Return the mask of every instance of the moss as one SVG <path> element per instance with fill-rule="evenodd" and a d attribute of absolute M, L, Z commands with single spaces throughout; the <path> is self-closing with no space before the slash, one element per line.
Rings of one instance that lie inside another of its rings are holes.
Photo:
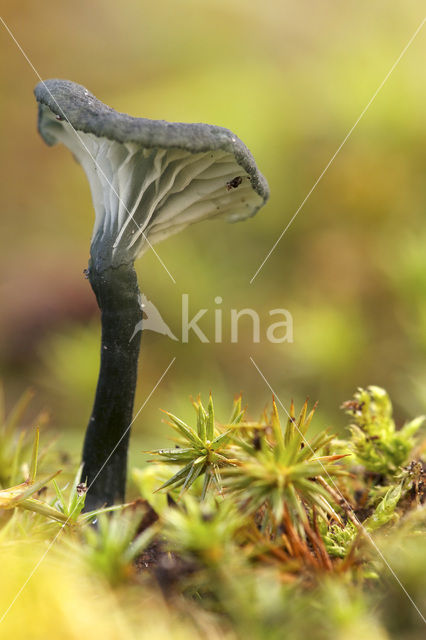
<path fill-rule="evenodd" d="M 195 403 L 195 422 L 193 427 L 168 412 L 169 421 L 177 435 L 176 447 L 155 452 L 158 463 L 132 472 L 143 499 L 122 507 L 113 515 L 98 514 L 95 522 L 81 513 L 85 494 L 77 475 L 70 487 L 55 486 L 48 480 L 57 470 L 48 468 L 47 486 L 40 495 L 25 497 L 43 508 L 21 509 L 19 503 L 0 506 L 0 546 L 10 574 L 21 576 L 37 562 L 34 552 L 44 558 L 47 543 L 57 537 L 50 559 L 34 577 L 35 592 L 21 601 L 25 604 L 24 636 L 16 633 L 16 618 L 21 610 L 19 599 L 6 617 L 6 632 L 13 631 L 14 637 L 33 637 L 28 631 L 30 618 L 40 632 L 73 638 L 81 632 L 81 617 L 66 614 L 77 609 L 83 613 L 85 629 L 98 629 L 101 637 L 130 639 L 143 637 L 255 639 L 304 638 L 411 638 L 420 635 L 422 599 L 426 591 L 425 573 L 422 567 L 426 518 L 423 492 L 424 474 L 418 418 L 398 431 L 393 423 L 391 402 L 383 390 L 373 387 L 359 391 L 345 407 L 353 420 L 347 440 L 338 440 L 321 428 L 309 439 L 306 431 L 315 415 L 305 404 L 297 415 L 293 406 L 283 425 L 275 404 L 256 421 L 249 420 L 237 397 L 228 420 L 218 422 L 211 397 L 206 408 L 199 398 Z M 40 490 L 36 477 L 37 444 L 21 468 L 29 470 L 24 485 Z M 0 602 L 5 611 L 14 594 L 0 587 Z M 62 517 L 72 523 L 57 540 L 58 524 Z M 81 594 L 97 603 L 88 607 Z M 44 593 L 47 604 L 33 594 Z M 31 553 L 22 554 L 23 544 Z"/>

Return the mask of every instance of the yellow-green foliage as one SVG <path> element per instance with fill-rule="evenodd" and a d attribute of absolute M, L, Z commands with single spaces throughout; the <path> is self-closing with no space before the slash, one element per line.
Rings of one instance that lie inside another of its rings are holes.
<path fill-rule="evenodd" d="M 404 425 L 401 429 L 397 430 L 393 417 L 392 403 L 386 391 L 376 386 L 370 386 L 366 389 L 360 388 L 354 395 L 354 399 L 342 405 L 354 420 L 350 427 L 352 437 L 348 446 L 354 455 L 356 460 L 368 470 L 386 476 L 395 474 L 400 467 L 408 463 L 410 453 L 414 445 L 414 436 L 421 426 L 424 420 L 424 416 L 417 417 Z"/>
<path fill-rule="evenodd" d="M 148 528 L 142 533 L 138 534 L 137 530 L 140 523 L 140 513 L 127 511 L 120 513 L 115 513 L 109 519 L 105 513 L 101 513 L 96 520 L 96 526 L 85 527 L 83 531 L 83 544 L 79 550 L 73 541 L 74 551 L 79 552 L 82 559 L 87 565 L 88 570 L 103 578 L 113 586 L 127 581 L 136 573 L 132 563 L 136 558 L 148 545 L 155 534 L 155 527 Z"/>
<path fill-rule="evenodd" d="M 313 416 L 305 404 L 296 418 L 293 407 L 283 429 L 276 405 L 258 421 L 248 421 L 237 398 L 228 422 L 217 422 L 211 397 L 206 410 L 199 399 L 195 404 L 197 424 L 194 428 L 169 413 L 170 422 L 178 435 L 177 448 L 158 451 L 159 464 L 133 471 L 132 475 L 143 498 L 130 505 L 118 505 L 115 514 L 83 513 L 86 486 L 80 484 L 80 469 L 67 486 L 51 477 L 57 473 L 52 469 L 43 480 L 37 480 L 38 430 L 22 484 L 0 492 L 0 553 L 3 561 L 0 585 L 0 637 L 29 640 L 93 638 L 131 640 L 148 638 L 230 640 L 330 639 L 410 640 L 417 636 L 423 624 L 415 606 L 422 608 L 426 591 L 424 559 L 426 517 L 423 503 L 424 461 L 406 455 L 403 467 L 372 485 L 371 470 L 359 466 L 359 458 L 341 453 L 354 446 L 353 439 L 341 442 L 322 430 L 308 440 L 306 433 Z M 372 423 L 385 441 L 393 436 L 388 397 L 370 387 L 370 410 L 361 414 L 369 430 Z M 410 594 L 411 602 L 388 568 L 394 567 Z M 409 435 L 411 448 L 415 443 L 414 433 Z"/>
<path fill-rule="evenodd" d="M 25 392 L 19 399 L 7 416 L 4 407 L 3 389 L 0 386 L 0 488 L 6 488 L 18 483 L 22 475 L 28 475 L 32 449 L 33 427 L 39 427 L 46 423 L 47 417 L 45 412 L 40 413 L 35 420 L 32 421 L 30 429 L 22 428 L 24 417 L 33 395 L 31 391 Z"/>
<path fill-rule="evenodd" d="M 162 449 L 152 452 L 161 458 L 164 464 L 178 465 L 182 468 L 162 485 L 161 490 L 170 487 L 182 487 L 182 492 L 190 488 L 199 476 L 205 475 L 202 494 L 204 498 L 213 479 L 217 488 L 220 488 L 219 468 L 232 463 L 227 446 L 232 436 L 232 426 L 240 422 L 244 413 L 241 409 L 241 398 L 234 403 L 234 407 L 228 428 L 219 428 L 215 423 L 213 401 L 210 394 L 208 407 L 205 409 L 200 399 L 193 403 L 197 416 L 196 430 L 172 414 L 168 413 L 169 424 L 180 436 L 176 441 L 177 445 L 172 449 Z"/>
<path fill-rule="evenodd" d="M 76 550 L 67 549 L 67 554 L 60 552 L 60 540 L 54 549 L 43 559 L 46 549 L 46 543 L 36 545 L 20 544 L 8 549 L 6 554 L 2 549 L 2 568 L 0 584 L 0 636 L 5 639 L 24 640 L 79 640 L 83 637 L 104 640 L 168 640 L 172 638 L 183 640 L 203 637 L 194 626 L 181 620 L 179 614 L 169 610 L 157 589 L 152 585 L 137 591 L 129 587 L 120 592 L 113 592 L 106 582 L 98 579 L 96 573 L 87 571 L 75 558 Z"/>
<path fill-rule="evenodd" d="M 279 526 L 286 511 L 295 525 L 302 531 L 302 524 L 306 519 L 306 505 L 310 508 L 315 507 L 319 515 L 325 518 L 340 519 L 330 501 L 330 496 L 325 487 L 316 480 L 320 477 L 326 485 L 332 478 L 347 473 L 342 467 L 336 464 L 344 455 L 324 455 L 325 448 L 334 437 L 323 431 L 309 441 L 306 434 L 314 414 L 315 408 L 308 413 L 307 401 L 303 406 L 297 419 L 294 414 L 294 409 L 292 405 L 285 429 L 281 425 L 276 405 L 273 401 L 273 410 L 265 422 L 256 426 L 239 425 L 233 449 L 235 464 L 224 469 L 224 485 L 226 490 L 237 495 L 240 501 L 247 503 L 252 513 L 265 506 L 265 522 L 271 515 L 275 526 Z"/>
<path fill-rule="evenodd" d="M 98 515 L 124 508 L 120 505 L 103 508 L 83 513 L 87 487 L 81 480 L 82 467 L 79 468 L 69 489 L 67 497 L 54 479 L 60 473 L 60 469 L 41 479 L 36 479 L 37 473 L 39 442 L 39 430 L 36 429 L 28 474 L 21 484 L 0 491 L 0 512 L 15 509 L 24 509 L 41 515 L 64 526 L 71 527 L 93 521 Z M 50 503 L 36 496 L 52 480 L 56 494 Z"/>
<path fill-rule="evenodd" d="M 169 509 L 163 514 L 164 533 L 168 541 L 170 549 L 191 556 L 199 558 L 208 565 L 229 561 L 230 554 L 236 551 L 236 535 L 239 529 L 243 527 L 245 523 L 241 513 L 232 500 L 228 500 L 217 502 L 213 499 L 200 502 L 191 496 L 185 496 L 180 509 Z"/>

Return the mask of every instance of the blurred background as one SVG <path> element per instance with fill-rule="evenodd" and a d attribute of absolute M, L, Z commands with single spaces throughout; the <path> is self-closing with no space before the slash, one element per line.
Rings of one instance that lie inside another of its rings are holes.
<path fill-rule="evenodd" d="M 184 417 L 191 417 L 190 395 L 214 393 L 219 418 L 226 420 L 234 394 L 241 391 L 254 419 L 270 401 L 271 393 L 248 357 L 252 356 L 284 404 L 309 398 L 320 401 L 316 426 L 342 430 L 347 420 L 338 407 L 359 386 L 375 384 L 385 387 L 392 396 L 399 421 L 426 410 L 426 231 L 425 200 L 426 133 L 425 28 L 417 37 L 253 283 L 250 279 L 423 19 L 424 5 L 420 0 L 361 3 L 355 1 L 255 0 L 142 0 L 118 4 L 109 0 L 43 3 L 2 1 L 2 15 L 42 78 L 67 78 L 84 85 L 105 103 L 131 115 L 176 121 L 205 122 L 229 127 L 249 146 L 271 187 L 271 200 L 253 220 L 231 226 L 220 220 L 195 226 L 156 247 L 176 281 L 174 285 L 151 251 L 136 264 L 141 287 L 177 336 L 181 325 L 181 294 L 189 293 L 190 313 L 209 308 L 199 327 L 213 340 L 214 298 L 221 295 L 225 333 L 224 344 L 202 344 L 193 334 L 187 345 L 148 331 L 143 336 L 136 404 L 137 411 L 173 357 L 177 359 L 135 422 L 131 463 L 143 464 L 143 449 L 164 444 L 167 431 L 158 408 L 164 408 Z M 29 386 L 35 390 L 34 409 L 49 408 L 51 430 L 59 435 L 61 446 L 78 458 L 97 380 L 100 323 L 94 297 L 82 273 L 87 264 L 93 213 L 87 178 L 65 147 L 47 148 L 36 131 L 36 106 L 32 92 L 38 78 L 0 24 L 1 231 L 0 240 L 0 367 L 8 407 Z M 294 318 L 294 344 L 271 344 L 265 338 L 269 309 L 287 308 Z M 230 344 L 229 309 L 256 308 L 261 318 L 262 342 L 253 344 L 250 322 L 241 323 L 239 344 Z"/>

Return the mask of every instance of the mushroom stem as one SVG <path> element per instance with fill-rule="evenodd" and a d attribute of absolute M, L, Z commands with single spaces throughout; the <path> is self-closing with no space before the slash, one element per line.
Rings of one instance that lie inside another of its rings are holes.
<path fill-rule="evenodd" d="M 142 311 L 139 301 L 139 291 L 136 273 L 132 263 L 97 271 L 92 264 L 89 264 L 88 277 L 100 308 L 102 329 L 100 370 L 92 414 L 87 428 L 83 450 L 83 467 L 82 478 L 86 481 L 89 488 L 86 500 L 86 511 L 102 506 L 124 501 L 127 469 L 127 456 L 137 375 L 137 367 L 141 336 L 139 331 L 134 335 L 135 327 L 142 319 Z"/>

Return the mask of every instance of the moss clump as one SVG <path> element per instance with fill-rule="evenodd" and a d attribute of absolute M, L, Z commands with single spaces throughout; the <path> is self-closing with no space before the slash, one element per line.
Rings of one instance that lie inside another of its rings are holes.
<path fill-rule="evenodd" d="M 237 397 L 228 420 L 218 422 L 211 397 L 206 408 L 198 398 L 193 426 L 168 413 L 169 422 L 177 434 L 174 447 L 154 452 L 156 464 L 132 472 L 141 497 L 112 515 L 82 513 L 85 491 L 78 474 L 69 486 L 54 485 L 55 470 L 49 469 L 43 494 L 35 476 L 38 441 L 31 454 L 22 452 L 20 468 L 29 470 L 24 483 L 25 496 L 0 506 L 0 545 L 10 573 L 21 576 L 31 569 L 54 538 L 53 561 L 32 577 L 31 599 L 23 597 L 27 613 L 21 636 L 17 631 L 16 616 L 20 615 L 19 598 L 3 620 L 6 637 L 31 638 L 28 614 L 40 634 L 74 637 L 81 631 L 79 618 L 65 612 L 83 611 L 85 629 L 98 629 L 98 637 L 130 639 L 139 638 L 280 639 L 377 638 L 410 640 L 424 628 L 421 613 L 426 587 L 424 565 L 426 511 L 424 505 L 424 463 L 421 455 L 420 418 L 396 430 L 388 395 L 376 386 L 358 392 L 343 408 L 352 416 L 348 439 L 338 439 L 324 430 L 308 438 L 308 428 L 315 416 L 305 403 L 297 415 L 293 406 L 282 420 L 273 401 L 271 410 L 252 422 Z M 0 586 L 0 604 L 6 612 L 14 594 Z M 56 591 L 51 584 L 62 579 Z"/>

